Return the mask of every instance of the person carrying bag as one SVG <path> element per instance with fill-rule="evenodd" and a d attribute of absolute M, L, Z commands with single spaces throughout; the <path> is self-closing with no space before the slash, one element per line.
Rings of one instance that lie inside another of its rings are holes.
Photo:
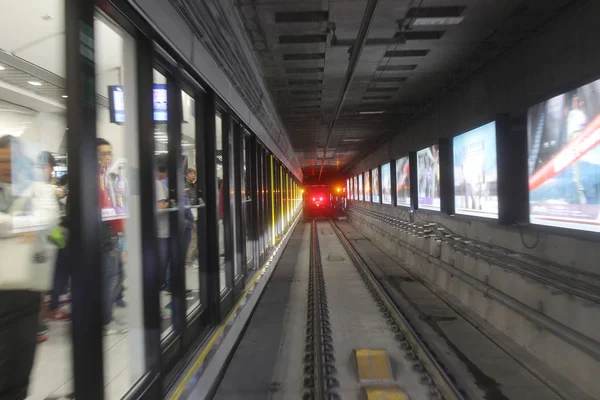
<path fill-rule="evenodd" d="M 48 235 L 58 223 L 59 216 L 58 207 L 53 190 L 49 185 L 33 180 L 33 169 L 30 161 L 23 153 L 20 142 L 11 136 L 0 137 L 0 393 L 0 399 L 10 399 L 21 400 L 26 398 L 37 342 L 37 334 L 41 302 L 41 293 L 50 289 L 53 272 L 54 260 L 58 247 L 48 241 Z"/>

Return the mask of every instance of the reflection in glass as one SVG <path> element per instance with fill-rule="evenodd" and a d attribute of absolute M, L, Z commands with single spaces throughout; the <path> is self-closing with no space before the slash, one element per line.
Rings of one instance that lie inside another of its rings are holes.
<path fill-rule="evenodd" d="M 102 220 L 101 231 L 101 265 L 103 277 L 103 304 L 105 381 L 119 383 L 106 387 L 106 397 L 121 397 L 145 373 L 143 308 L 140 215 L 141 200 L 137 181 L 130 179 L 133 172 L 138 169 L 138 148 L 137 101 L 136 52 L 135 41 L 132 37 L 106 18 L 98 15 L 95 21 L 96 69 L 96 99 L 109 98 L 108 102 L 98 101 L 96 107 L 97 134 L 98 174 Z M 123 365 L 123 358 L 127 359 L 126 368 L 118 367 Z"/>
<path fill-rule="evenodd" d="M 181 144 L 183 156 L 183 168 L 184 176 L 180 178 L 183 180 L 185 213 L 184 240 L 185 281 L 187 310 L 188 314 L 200 306 L 201 299 L 200 292 L 199 260 L 198 247 L 197 224 L 199 213 L 203 212 L 204 200 L 198 196 L 196 158 L 195 128 L 196 128 L 194 99 L 186 91 L 182 90 L 182 111 L 183 115 L 181 128 L 182 132 Z"/>
<path fill-rule="evenodd" d="M 154 125 L 156 177 L 155 183 L 157 219 L 157 233 L 160 281 L 161 290 L 160 295 L 162 326 L 161 338 L 166 338 L 172 331 L 172 302 L 171 279 L 172 255 L 175 250 L 173 244 L 170 220 L 170 214 L 177 211 L 170 194 L 171 187 L 168 178 L 168 140 L 166 113 L 159 113 L 160 118 L 156 118 L 156 109 L 162 109 L 163 98 L 166 102 L 166 94 L 161 94 L 153 90 L 155 117 Z M 155 69 L 153 73 L 154 86 L 161 88 L 167 84 L 166 77 Z"/>
<path fill-rule="evenodd" d="M 242 216 L 244 223 L 245 230 L 244 234 L 245 238 L 245 261 L 248 271 L 249 277 L 256 268 L 254 257 L 254 239 L 252 236 L 253 228 L 251 224 L 253 223 L 251 215 L 254 193 L 251 192 L 251 170 L 249 162 L 250 162 L 250 148 L 249 137 L 245 135 L 242 142 L 243 147 L 242 152 L 242 165 L 243 177 L 241 181 L 242 185 L 241 191 L 242 207 Z"/>
<path fill-rule="evenodd" d="M 217 183 L 218 205 L 218 239 L 219 247 L 220 281 L 220 291 L 223 292 L 226 288 L 225 261 L 224 227 L 223 222 L 224 211 L 223 182 L 224 177 L 223 172 L 223 155 L 222 144 L 223 124 L 220 116 L 216 114 L 216 127 L 215 131 L 216 137 L 217 163 Z"/>
<path fill-rule="evenodd" d="M 31 75 L 31 71 L 37 70 L 57 76 L 57 81 L 65 81 L 65 69 L 64 0 L 56 0 L 39 4 L 31 2 L 5 4 L 0 15 L 0 47 L 4 59 L 0 63 L 0 188 L 0 252 L 4 261 L 0 263 L 0 330 L 3 338 L 12 338 L 11 343 L 0 343 L 0 393 L 6 394 L 6 383 L 10 384 L 12 389 L 35 398 L 45 398 L 53 394 L 60 396 L 72 393 L 72 365 L 70 323 L 70 277 L 68 223 L 66 216 L 68 193 L 67 155 L 65 133 L 67 129 L 65 87 L 61 85 L 56 86 Z M 46 22 L 39 17 L 44 14 L 51 14 L 54 18 Z M 36 253 L 36 264 L 29 263 L 29 256 Z M 48 364 L 61 366 L 61 368 L 47 368 Z M 29 12 L 31 7 L 44 13 Z M 14 324 L 5 324 L 10 317 Z M 28 69 L 20 69 L 25 63 Z"/>

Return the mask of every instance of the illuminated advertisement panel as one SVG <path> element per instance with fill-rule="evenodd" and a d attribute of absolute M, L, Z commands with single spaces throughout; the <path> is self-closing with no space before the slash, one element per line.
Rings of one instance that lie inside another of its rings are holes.
<path fill-rule="evenodd" d="M 530 219 L 531 223 L 553 226 L 564 228 L 600 232 L 600 79 L 582 87 L 555 97 L 534 106 L 528 110 L 528 156 Z"/>
<path fill-rule="evenodd" d="M 397 205 L 410 206 L 410 178 L 409 157 L 407 156 L 396 160 L 396 181 L 397 189 L 396 187 L 397 197 Z"/>
<path fill-rule="evenodd" d="M 346 186 L 346 198 L 349 199 L 351 198 L 351 186 L 350 179 L 347 179 Z"/>
<path fill-rule="evenodd" d="M 438 145 L 434 145 L 417 152 L 417 169 L 418 191 L 418 200 L 419 208 L 436 210 L 440 210 L 440 185 L 439 162 L 439 149 Z"/>
<path fill-rule="evenodd" d="M 391 175 L 390 162 L 381 166 L 381 176 L 382 198 L 382 204 L 392 204 L 391 187 Z"/>
<path fill-rule="evenodd" d="M 364 200 L 363 175 L 361 174 L 359 176 L 358 174 L 358 179 L 359 195 L 359 199 L 357 200 Z"/>
<path fill-rule="evenodd" d="M 359 200 L 358 183 L 358 178 L 356 175 L 353 179 L 353 199 L 355 200 Z"/>
<path fill-rule="evenodd" d="M 372 188 L 372 201 L 375 203 L 379 203 L 379 184 L 380 186 L 379 177 L 379 172 L 378 168 L 376 168 L 371 170 Z"/>
<path fill-rule="evenodd" d="M 371 182 L 370 171 L 365 171 L 364 176 L 364 201 L 370 202 L 371 200 Z"/>
<path fill-rule="evenodd" d="M 463 214 L 494 218 L 498 217 L 497 163 L 496 142 L 496 122 L 492 122 L 453 138 L 455 209 L 457 214 Z"/>

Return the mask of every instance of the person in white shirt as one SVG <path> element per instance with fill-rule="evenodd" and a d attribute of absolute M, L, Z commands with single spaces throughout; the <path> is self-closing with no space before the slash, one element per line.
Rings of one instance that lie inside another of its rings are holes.
<path fill-rule="evenodd" d="M 38 280 L 47 274 L 50 281 L 52 275 L 46 267 L 53 262 L 52 247 L 47 246 L 47 236 L 50 229 L 58 224 L 59 216 L 58 203 L 51 187 L 39 182 L 35 182 L 33 165 L 23 152 L 22 145 L 17 139 L 11 136 L 0 137 L 0 252 L 3 257 L 1 263 L 3 268 L 30 268 L 35 264 L 38 274 L 25 279 L 24 274 L 11 274 L 9 269 L 0 272 L 0 329 L 0 399 L 11 399 L 22 400 L 26 398 L 29 384 L 29 378 L 33 364 L 36 347 L 41 303 L 41 287 L 46 285 Z M 23 264 L 30 261 L 16 253 L 22 245 L 33 244 L 34 253 L 29 265 Z M 32 290 L 38 286 L 40 290 Z"/>

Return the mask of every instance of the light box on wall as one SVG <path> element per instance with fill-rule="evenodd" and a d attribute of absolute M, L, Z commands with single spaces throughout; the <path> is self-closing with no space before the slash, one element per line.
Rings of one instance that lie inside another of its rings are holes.
<path fill-rule="evenodd" d="M 352 189 L 351 186 L 351 180 L 349 179 L 347 179 L 346 184 L 346 198 L 349 199 L 351 198 Z"/>
<path fill-rule="evenodd" d="M 453 155 L 455 214 L 460 214 L 494 218 L 498 218 L 498 179 L 496 136 L 496 125 L 494 121 L 453 138 Z"/>
<path fill-rule="evenodd" d="M 125 121 L 125 116 L 124 91 L 122 86 L 108 86 L 110 123 L 123 124 Z M 167 102 L 167 88 L 166 84 L 153 84 L 153 114 L 154 122 L 167 122 L 168 117 Z"/>
<path fill-rule="evenodd" d="M 530 223 L 595 232 L 600 232 L 600 79 L 584 86 L 555 97 L 529 108 L 527 125 Z"/>
<path fill-rule="evenodd" d="M 353 199 L 355 200 L 359 200 L 358 182 L 358 178 L 356 175 L 353 179 Z"/>
<path fill-rule="evenodd" d="M 381 165 L 381 181 L 382 203 L 392 205 L 392 192 L 391 174 L 390 163 Z"/>
<path fill-rule="evenodd" d="M 418 197 L 418 204 L 419 208 L 435 210 L 440 210 L 440 188 L 439 153 L 439 148 L 437 144 L 421 150 L 417 152 L 417 175 Z"/>
<path fill-rule="evenodd" d="M 405 206 L 410 207 L 411 203 L 410 198 L 410 168 L 409 157 L 407 156 L 396 160 L 396 183 L 397 201 L 397 205 Z"/>
<path fill-rule="evenodd" d="M 110 117 L 110 122 L 117 124 L 123 124 L 125 121 L 125 115 L 124 94 L 122 86 L 108 86 L 108 93 Z"/>
<path fill-rule="evenodd" d="M 372 202 L 371 195 L 371 180 L 370 171 L 365 171 L 364 174 L 364 201 L 368 202 Z"/>
<path fill-rule="evenodd" d="M 358 179 L 359 197 L 358 201 L 359 200 L 363 201 L 365 199 L 364 196 L 363 177 L 363 176 L 361 173 L 359 176 L 358 174 Z"/>
<path fill-rule="evenodd" d="M 166 84 L 153 84 L 153 102 L 154 122 L 167 122 L 168 115 L 167 110 L 167 88 Z"/>
<path fill-rule="evenodd" d="M 375 168 L 371 170 L 372 192 L 372 200 L 375 204 L 380 202 L 379 194 L 380 184 L 379 169 Z"/>

